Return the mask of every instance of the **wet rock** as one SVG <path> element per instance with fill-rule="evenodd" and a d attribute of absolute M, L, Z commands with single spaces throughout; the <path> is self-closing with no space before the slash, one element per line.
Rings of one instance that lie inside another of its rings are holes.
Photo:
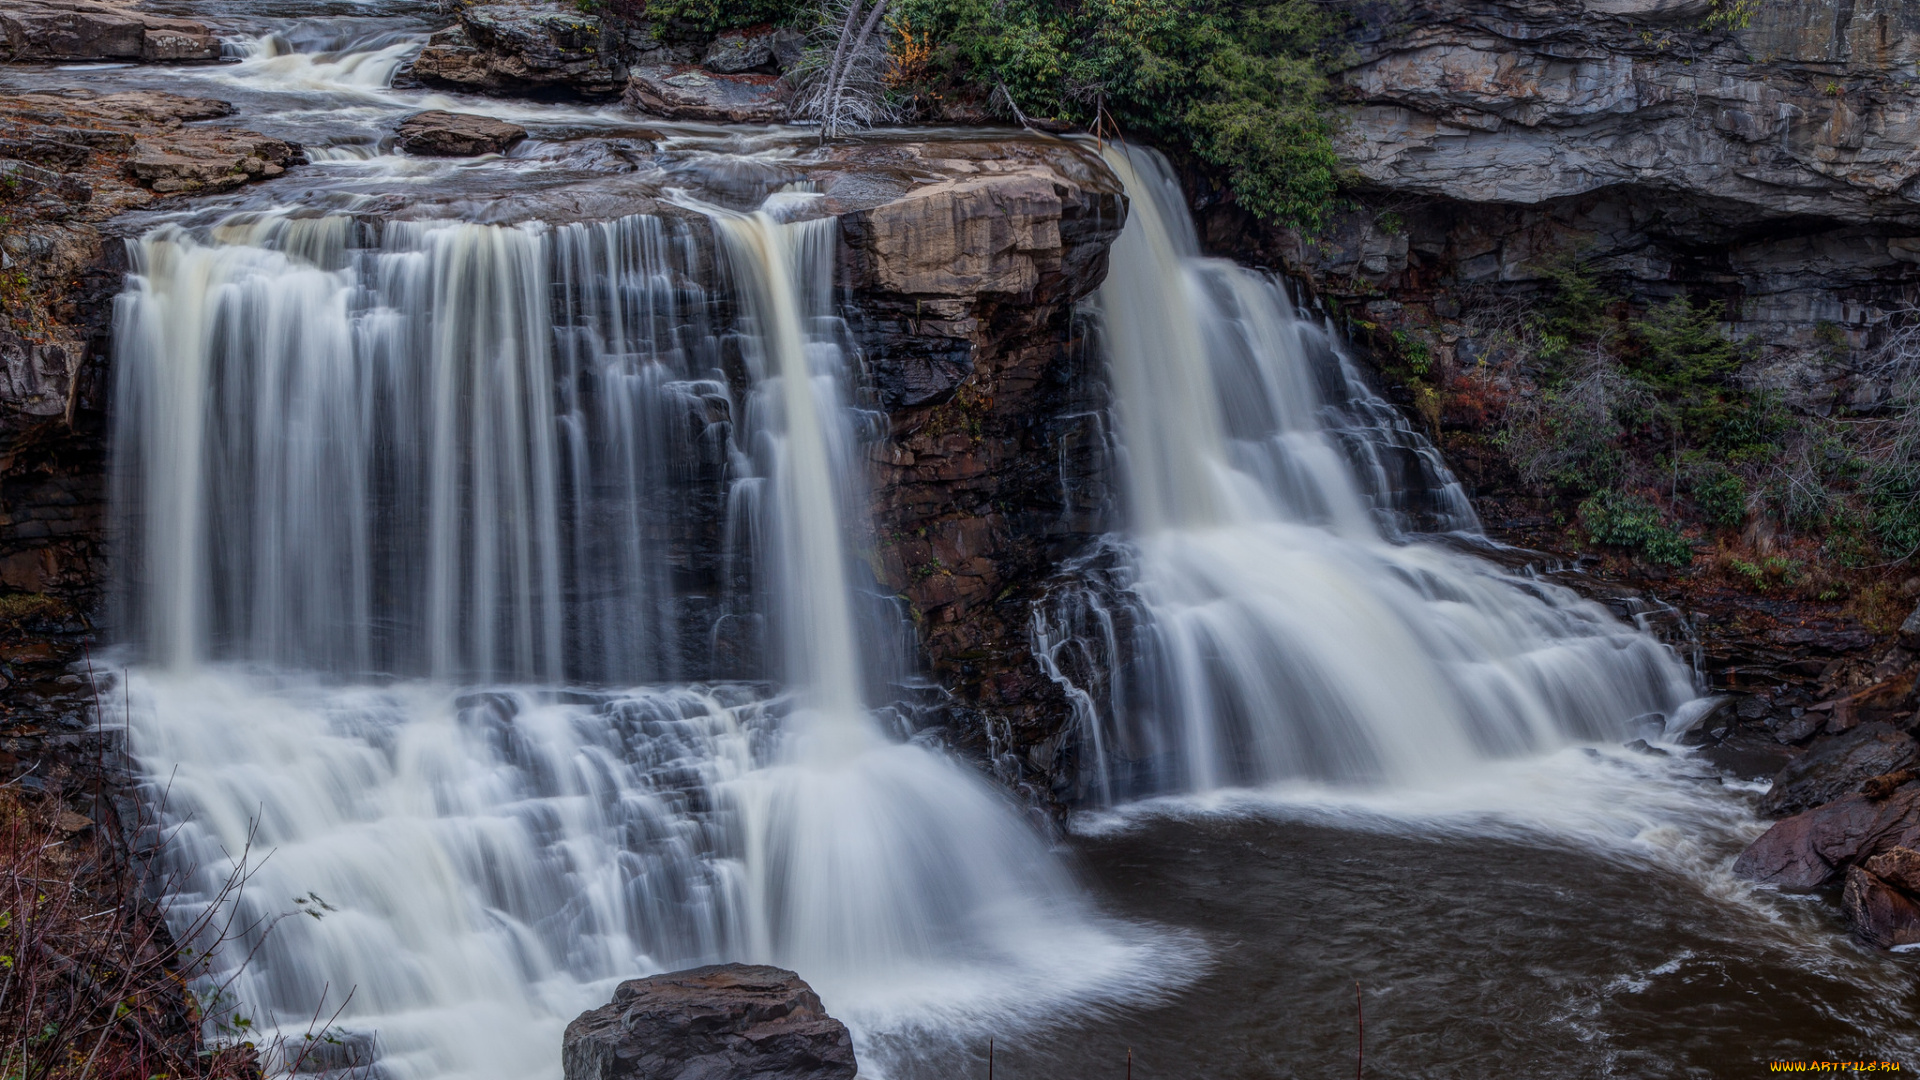
<path fill-rule="evenodd" d="M 1911 736 L 1880 723 L 1862 725 L 1845 734 L 1822 741 L 1782 769 L 1761 801 L 1760 811 L 1773 817 L 1794 814 L 1859 790 L 1865 781 L 1908 767 L 1920 756 L 1920 744 Z"/>
<path fill-rule="evenodd" d="M 1863 865 L 1866 870 L 1886 883 L 1910 894 L 1920 895 L 1920 852 L 1907 847 L 1895 847 L 1870 859 Z"/>
<path fill-rule="evenodd" d="M 804 38 L 796 31 L 786 28 L 774 29 L 763 26 L 722 32 L 710 44 L 701 60 L 701 65 L 710 71 L 725 74 L 737 74 L 750 72 L 771 73 L 789 70 L 798 63 L 804 49 Z"/>
<path fill-rule="evenodd" d="M 816 993 L 795 973 L 774 967 L 725 964 L 698 968 L 621 983 L 609 1005 L 582 1014 L 566 1028 L 562 1050 L 565 1080 L 651 1080 L 656 1077 L 707 1080 L 754 1077 L 769 1080 L 850 1080 L 857 1072 L 848 1029 L 827 1014 Z"/>
<path fill-rule="evenodd" d="M 433 35 L 412 64 L 411 76 L 426 84 L 493 94 L 559 93 L 571 96 L 608 97 L 620 94 L 628 73 L 619 59 L 620 41 L 600 16 L 559 0 L 483 0 L 458 6 L 458 24 Z"/>
<path fill-rule="evenodd" d="M 1856 935 L 1866 943 L 1882 948 L 1920 943 L 1920 902 L 1866 869 L 1856 866 L 1848 868 L 1841 906 Z"/>
<path fill-rule="evenodd" d="M 527 131 L 518 125 L 478 115 L 440 111 L 428 111 L 411 115 L 402 120 L 396 132 L 400 148 L 415 155 L 464 157 L 503 152 L 526 137 Z"/>
<path fill-rule="evenodd" d="M 1826 714 L 1802 711 L 1801 715 L 1793 717 L 1778 727 L 1775 732 L 1775 738 L 1780 743 L 1790 745 L 1804 742 L 1820 732 L 1825 725 L 1828 718 Z"/>
<path fill-rule="evenodd" d="M 130 164 L 133 175 L 145 186 L 157 193 L 168 194 L 227 190 L 257 179 L 269 179 L 283 174 L 287 167 L 305 161 L 298 145 L 254 133 L 228 130 L 188 129 L 164 139 L 140 139 Z"/>
<path fill-rule="evenodd" d="M 1735 875 L 1760 883 L 1797 891 L 1814 890 L 1838 878 L 1846 868 L 1896 847 L 1920 847 L 1920 788 L 1908 786 L 1884 801 L 1873 801 L 1861 794 L 1851 794 L 1778 822 L 1743 852 L 1734 865 Z"/>
<path fill-rule="evenodd" d="M 648 114 L 678 120 L 750 124 L 772 123 L 784 120 L 788 114 L 791 87 L 778 77 L 761 74 L 716 74 L 690 64 L 634 66 L 624 99 L 627 105 Z"/>
<path fill-rule="evenodd" d="M 0 58 L 13 62 L 86 61 L 109 60 L 161 63 L 217 61 L 221 55 L 219 39 L 203 24 L 187 20 L 159 17 L 135 10 L 132 5 L 95 0 L 11 0 L 0 12 Z"/>

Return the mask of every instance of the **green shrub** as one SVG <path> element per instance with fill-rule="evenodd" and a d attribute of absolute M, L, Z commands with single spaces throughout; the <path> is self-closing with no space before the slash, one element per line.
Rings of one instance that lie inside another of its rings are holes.
<path fill-rule="evenodd" d="M 1588 268 L 1573 255 L 1551 260 L 1538 268 L 1553 284 L 1553 291 L 1529 323 L 1538 340 L 1537 350 L 1541 359 L 1553 364 L 1561 360 L 1574 344 L 1605 339 L 1611 327 L 1607 312 L 1616 299 L 1604 289 Z M 1557 381 L 1558 371 L 1545 371 L 1549 383 Z"/>
<path fill-rule="evenodd" d="M 1697 307 L 1684 296 L 1677 296 L 1632 323 L 1633 333 L 1644 348 L 1636 373 L 1661 386 L 1686 389 L 1721 383 L 1740 365 L 1743 350 L 1723 332 L 1724 305 L 1716 300 Z"/>
<path fill-rule="evenodd" d="M 949 81 L 983 99 L 1001 87 L 1023 113 L 1138 134 L 1190 148 L 1201 161 L 1222 170 L 1239 204 L 1263 219 L 1317 229 L 1331 213 L 1338 182 L 1325 74 L 1338 21 L 1324 7 L 1309 0 L 902 0 L 892 13 L 897 25 L 930 34 L 936 45 L 933 63 Z"/>
<path fill-rule="evenodd" d="M 1867 482 L 1869 510 L 1867 519 L 1869 528 L 1888 556 L 1894 559 L 1905 559 L 1920 550 L 1920 469 L 1910 464 L 1903 463 L 1878 466 L 1870 471 Z"/>
<path fill-rule="evenodd" d="M 1691 543 L 1676 529 L 1669 525 L 1656 507 L 1644 499 L 1615 491 L 1602 491 L 1590 497 L 1579 506 L 1581 523 L 1595 543 L 1634 550 L 1651 562 L 1675 566 L 1690 565 L 1693 556 Z"/>
<path fill-rule="evenodd" d="M 1740 526 L 1745 520 L 1748 497 L 1747 485 L 1741 477 L 1722 465 L 1710 464 L 1693 482 L 1691 493 L 1707 520 L 1716 525 L 1730 528 Z"/>

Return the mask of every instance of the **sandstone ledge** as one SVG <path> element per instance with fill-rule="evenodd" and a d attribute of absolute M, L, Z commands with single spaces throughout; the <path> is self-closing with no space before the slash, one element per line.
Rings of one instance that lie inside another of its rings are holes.
<path fill-rule="evenodd" d="M 0 9 L 0 58 L 10 62 L 119 61 L 165 63 L 218 61 L 222 55 L 219 39 L 203 24 L 189 20 L 160 17 L 134 10 L 132 5 L 101 0 L 12 0 Z"/>

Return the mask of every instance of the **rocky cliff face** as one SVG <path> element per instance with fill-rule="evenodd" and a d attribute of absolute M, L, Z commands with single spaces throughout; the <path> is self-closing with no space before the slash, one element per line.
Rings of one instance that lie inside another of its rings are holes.
<path fill-rule="evenodd" d="M 1920 162 L 1913 149 L 1920 136 L 1920 10 L 1896 0 L 1783 0 L 1761 4 L 1751 26 L 1740 30 L 1704 30 L 1705 0 L 1437 0 L 1369 31 L 1342 77 L 1349 99 L 1338 144 L 1366 208 L 1345 215 L 1330 242 L 1312 244 L 1271 232 L 1251 243 L 1242 216 L 1213 205 L 1209 233 L 1215 245 L 1292 266 L 1382 325 L 1432 328 L 1442 360 L 1471 365 L 1482 355 L 1460 317 L 1494 296 L 1527 294 L 1554 260 L 1576 252 L 1600 273 L 1627 283 L 1643 303 L 1687 291 L 1727 300 L 1737 334 L 1756 334 L 1766 349 L 1763 378 L 1805 408 L 1873 404 L 1886 390 L 1859 370 L 1858 357 L 1920 279 Z"/>
<path fill-rule="evenodd" d="M 83 630 L 97 605 L 104 572 L 104 549 L 106 360 L 112 298 L 120 287 L 125 251 L 103 228 L 109 218 L 172 194 L 225 190 L 280 175 L 303 159 L 298 146 L 216 123 L 233 111 L 225 102 L 154 92 L 99 94 L 75 92 L 0 95 L 0 342 L 0 686 L 57 658 L 42 640 L 14 649 L 5 642 L 27 623 L 70 635 Z M 18 615 L 4 606 L 7 594 L 34 598 Z"/>
<path fill-rule="evenodd" d="M 943 164 L 952 178 L 842 220 L 846 256 L 872 387 L 891 420 L 891 437 L 872 447 L 876 576 L 909 603 L 930 672 L 959 708 L 954 733 L 1027 749 L 1053 736 L 1068 713 L 1029 653 L 1028 624 L 1032 601 L 1057 564 L 1103 529 L 1105 470 L 1101 450 L 1100 377 L 1075 339 L 1072 307 L 1105 280 L 1107 251 L 1124 223 L 1126 203 L 1117 180 L 1095 156 L 1057 143 L 981 141 L 959 145 L 976 160 Z"/>

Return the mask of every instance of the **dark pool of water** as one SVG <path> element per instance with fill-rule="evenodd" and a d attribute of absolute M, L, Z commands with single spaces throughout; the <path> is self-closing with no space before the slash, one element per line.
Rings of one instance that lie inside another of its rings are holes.
<path fill-rule="evenodd" d="M 1365 1017 L 1365 1077 L 1743 1077 L 1767 1075 L 1769 1059 L 1831 1060 L 1890 1059 L 1920 1068 L 1920 989 L 1915 958 L 1871 953 L 1849 942 L 1831 904 L 1750 894 L 1717 878 L 1598 855 L 1555 843 L 1349 829 L 1275 816 L 1183 816 L 1142 818 L 1123 830 L 1074 841 L 1085 879 L 1112 913 L 1197 933 L 1212 956 L 1211 969 L 1162 1004 L 998 1040 L 993 1075 L 1004 1080 L 1116 1080 L 1126 1075 L 1129 1047 L 1136 1078 L 1204 1077 L 1214 1079 L 1354 1076 L 1357 1055 L 1356 984 Z M 987 1076 L 983 1045 L 949 1049 L 893 1070 L 904 1077 Z"/>

